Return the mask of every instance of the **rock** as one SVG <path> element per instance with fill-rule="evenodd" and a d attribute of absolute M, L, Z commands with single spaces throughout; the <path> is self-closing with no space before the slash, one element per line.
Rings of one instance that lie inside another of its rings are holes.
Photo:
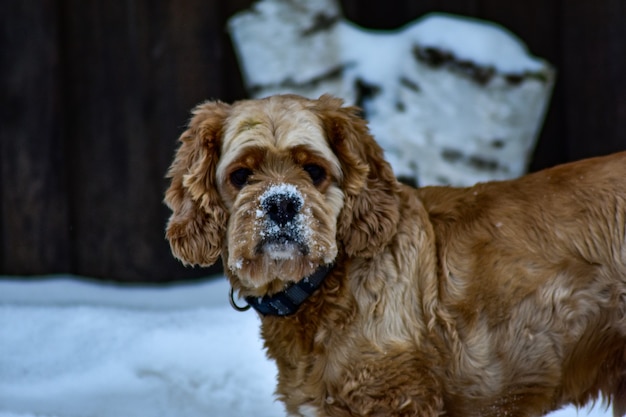
<path fill-rule="evenodd" d="M 547 62 L 529 55 L 524 44 L 507 30 L 492 23 L 452 15 L 430 14 L 396 31 L 374 31 L 361 28 L 343 19 L 335 0 L 262 0 L 251 9 L 234 16 L 228 24 L 239 58 L 246 84 L 253 98 L 282 93 L 294 93 L 314 98 L 326 92 L 341 97 L 348 103 L 362 106 L 373 134 L 385 150 L 397 176 L 422 185 L 439 184 L 470 185 L 480 181 L 512 178 L 522 175 L 526 170 L 544 118 L 554 81 L 555 71 Z"/>

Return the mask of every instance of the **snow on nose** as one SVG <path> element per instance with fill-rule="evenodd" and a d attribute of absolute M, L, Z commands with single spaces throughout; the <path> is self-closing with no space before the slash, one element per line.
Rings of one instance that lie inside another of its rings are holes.
<path fill-rule="evenodd" d="M 261 232 L 263 250 L 275 259 L 290 259 L 298 253 L 308 253 L 308 248 L 306 242 L 311 232 L 308 226 L 310 211 L 306 209 L 303 210 L 304 198 L 298 189 L 293 184 L 279 184 L 270 186 L 259 198 L 260 208 L 257 213 L 257 218 L 265 218 L 263 228 Z"/>
<path fill-rule="evenodd" d="M 304 200 L 301 194 L 294 185 L 290 184 L 271 185 L 259 199 L 262 208 L 269 218 L 269 219 L 281 227 L 292 221 L 300 211 L 303 205 Z"/>

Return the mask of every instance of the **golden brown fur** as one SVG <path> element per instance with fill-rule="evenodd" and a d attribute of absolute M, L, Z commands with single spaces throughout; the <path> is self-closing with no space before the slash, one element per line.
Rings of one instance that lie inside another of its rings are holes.
<path fill-rule="evenodd" d="M 340 100 L 325 96 L 313 101 L 291 95 L 234 103 L 208 102 L 197 107 L 169 173 L 172 181 L 165 200 L 173 212 L 166 230 L 174 254 L 186 264 L 211 265 L 221 254 L 229 280 L 242 296 L 272 294 L 312 273 L 321 264 L 335 265 L 321 287 L 292 316 L 262 316 L 262 333 L 268 354 L 279 366 L 277 394 L 291 416 L 539 416 L 570 402 L 580 406 L 599 397 L 613 404 L 615 416 L 626 413 L 626 153 L 564 165 L 515 180 L 482 184 L 466 189 L 435 187 L 415 189 L 399 184 L 355 108 L 343 107 Z M 287 243 L 266 243 L 271 226 L 263 201 L 286 185 L 298 205 L 297 236 Z"/>

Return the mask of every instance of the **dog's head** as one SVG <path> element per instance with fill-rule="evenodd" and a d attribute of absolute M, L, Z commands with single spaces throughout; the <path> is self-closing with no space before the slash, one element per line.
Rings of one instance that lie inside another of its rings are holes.
<path fill-rule="evenodd" d="M 188 128 L 180 138 L 181 143 L 168 174 L 172 181 L 164 200 L 172 210 L 166 233 L 174 255 L 187 265 L 211 265 L 222 255 L 227 272 L 237 289 L 260 294 L 306 277 L 322 265 L 332 264 L 340 253 L 353 257 L 371 257 L 383 247 L 395 232 L 398 219 L 397 182 L 389 165 L 383 158 L 382 150 L 369 134 L 365 121 L 358 116 L 358 109 L 342 106 L 342 100 L 327 96 L 312 101 L 292 94 L 238 102 L 232 105 L 219 102 L 208 102 L 196 107 Z"/>

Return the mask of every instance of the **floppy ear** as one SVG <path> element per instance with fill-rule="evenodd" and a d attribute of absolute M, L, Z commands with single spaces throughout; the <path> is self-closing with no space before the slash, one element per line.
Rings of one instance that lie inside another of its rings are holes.
<path fill-rule="evenodd" d="M 167 175 L 172 180 L 165 196 L 165 202 L 172 211 L 166 229 L 166 236 L 169 241 L 173 254 L 185 264 L 207 266 L 214 264 L 220 256 L 228 215 L 217 190 L 215 171 L 220 154 L 221 139 L 224 121 L 227 117 L 230 106 L 220 102 L 206 102 L 196 107 L 187 130 L 179 137 L 180 145 Z"/>
<path fill-rule="evenodd" d="M 380 251 L 396 233 L 399 214 L 398 183 L 389 163 L 383 158 L 383 151 L 370 134 L 366 122 L 359 115 L 360 110 L 355 107 L 342 107 L 344 101 L 324 94 L 318 101 L 318 111 L 331 147 L 341 163 L 344 177 L 342 185 L 345 195 L 344 206 L 338 220 L 337 230 L 338 240 L 342 242 L 346 254 L 352 256 L 371 257 Z"/>

